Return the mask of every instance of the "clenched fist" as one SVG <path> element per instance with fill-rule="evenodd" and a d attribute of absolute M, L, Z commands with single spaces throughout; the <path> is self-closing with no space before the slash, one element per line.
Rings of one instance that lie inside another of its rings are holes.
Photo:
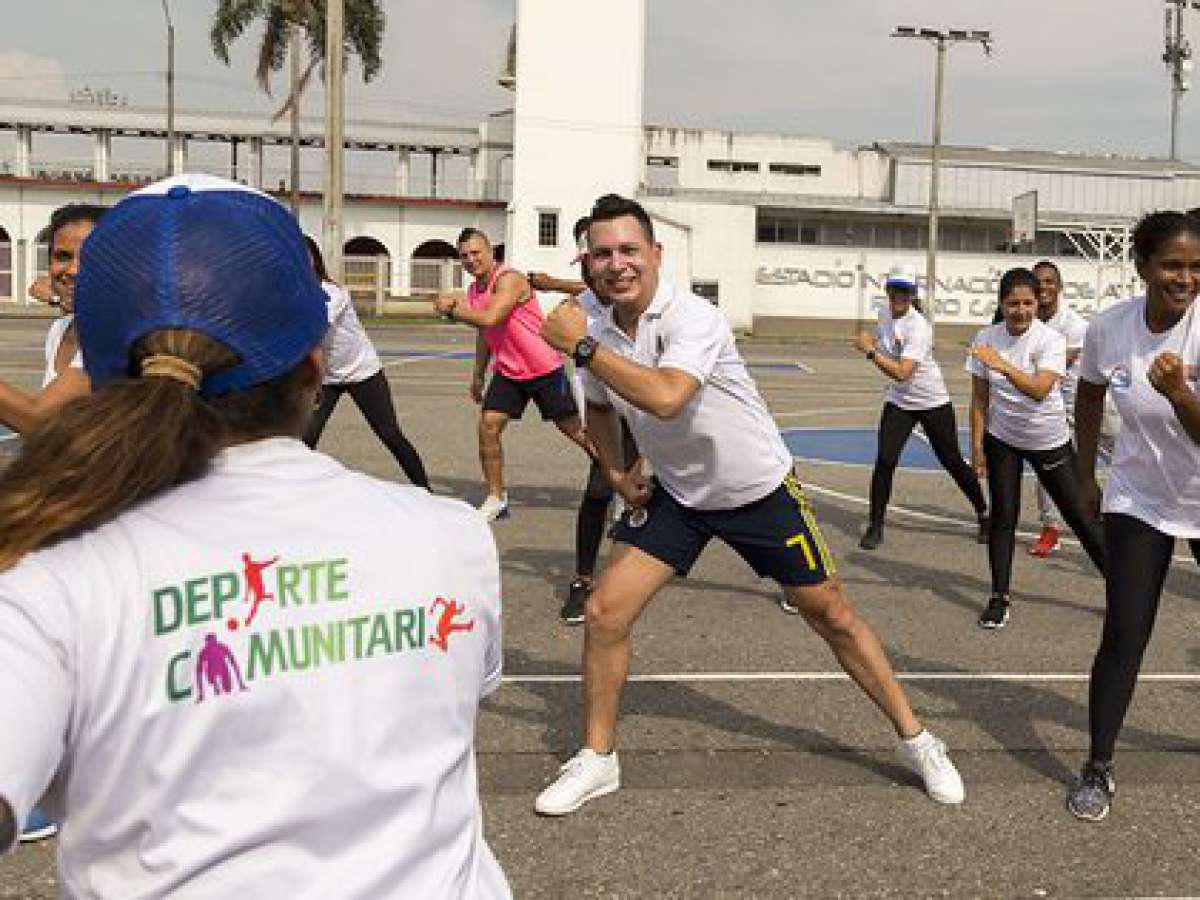
<path fill-rule="evenodd" d="M 577 345 L 587 334 L 587 320 L 585 311 L 579 302 L 574 299 L 568 299 L 556 306 L 545 319 L 541 329 L 541 336 L 549 344 L 563 353 L 572 353 Z"/>
<path fill-rule="evenodd" d="M 1161 354 L 1154 360 L 1147 372 L 1148 379 L 1153 387 L 1165 397 L 1173 402 L 1178 398 L 1186 395 L 1189 389 L 1185 377 L 1185 368 L 1181 359 L 1177 354 L 1168 351 Z"/>

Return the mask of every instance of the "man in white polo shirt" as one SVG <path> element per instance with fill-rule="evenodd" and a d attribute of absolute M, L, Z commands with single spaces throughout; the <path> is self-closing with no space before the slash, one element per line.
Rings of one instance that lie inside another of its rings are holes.
<path fill-rule="evenodd" d="M 585 370 L 590 429 L 604 473 L 631 507 L 613 533 L 618 545 L 587 602 L 584 659 L 585 745 L 564 767 L 558 779 L 538 796 L 535 808 L 544 815 L 564 815 L 620 786 L 615 742 L 619 697 L 627 676 L 632 624 L 658 591 L 676 575 L 686 575 L 711 537 L 723 539 L 761 576 L 775 579 L 837 656 L 843 667 L 891 721 L 901 739 L 900 760 L 920 775 L 931 798 L 948 804 L 963 801 L 963 785 L 941 742 L 918 723 L 875 634 L 857 615 L 842 588 L 806 497 L 792 471 L 792 458 L 735 345 L 733 335 L 720 312 L 706 301 L 660 280 L 661 252 L 649 217 L 638 203 L 608 194 L 593 206 L 588 236 L 590 274 L 612 305 L 590 323 L 582 307 L 568 300 L 550 313 L 542 335 Z M 623 472 L 616 427 L 617 414 L 624 418 L 657 480 L 648 484 L 637 471 Z"/>

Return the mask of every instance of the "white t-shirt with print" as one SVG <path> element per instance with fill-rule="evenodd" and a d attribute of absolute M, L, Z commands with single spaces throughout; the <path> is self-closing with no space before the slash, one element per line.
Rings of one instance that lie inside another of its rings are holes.
<path fill-rule="evenodd" d="M 1102 511 L 1130 515 L 1165 533 L 1182 538 L 1200 538 L 1200 447 L 1188 436 L 1169 401 L 1148 382 L 1147 371 L 1161 353 L 1171 351 L 1181 357 L 1190 388 L 1200 392 L 1200 318 L 1195 303 L 1174 327 L 1160 334 L 1150 333 L 1145 320 L 1146 298 L 1138 297 L 1112 306 L 1092 318 L 1081 360 L 1080 378 L 1095 384 L 1106 384 L 1119 413 L 1121 424 L 1103 497 Z"/>
<path fill-rule="evenodd" d="M 628 403 L 588 371 L 585 376 L 585 390 L 590 401 L 612 405 L 627 423 L 638 446 L 664 488 L 683 505 L 700 510 L 732 509 L 761 499 L 779 487 L 792 465 L 792 458 L 735 345 L 733 334 L 721 312 L 705 299 L 677 289 L 664 281 L 639 321 L 635 340 L 631 340 L 614 322 L 611 309 L 605 309 L 591 323 L 589 333 L 608 348 L 646 367 L 679 369 L 697 379 L 701 387 L 675 419 L 663 420 Z"/>
<path fill-rule="evenodd" d="M 380 371 L 382 364 L 372 343 L 357 315 L 350 293 L 342 286 L 329 282 L 323 282 L 322 286 L 328 296 L 327 309 L 330 326 L 323 343 L 326 370 L 324 384 L 351 384 L 363 381 Z"/>
<path fill-rule="evenodd" d="M 1069 362 L 1059 385 L 1068 415 L 1073 413 L 1079 370 L 1078 356 L 1083 347 L 1089 323 L 1074 310 L 1061 301 L 1058 310 L 1045 324 L 1063 336 L 1066 342 L 1066 351 L 1069 357 L 1073 352 L 1076 356 L 1075 362 Z"/>
<path fill-rule="evenodd" d="M 965 368 L 974 376 L 986 378 L 989 384 L 989 404 L 986 429 L 990 434 L 1013 447 L 1028 450 L 1046 450 L 1059 447 L 1071 440 L 1061 391 L 1053 388 L 1042 401 L 1034 400 L 1017 389 L 1008 378 L 986 367 L 972 356 L 968 356 Z M 1050 371 L 1062 376 L 1065 370 L 1066 342 L 1062 336 L 1036 318 L 1020 336 L 1011 335 L 1004 321 L 979 330 L 971 346 L 993 346 L 1004 359 L 1024 373 L 1032 375 L 1039 371 Z"/>
<path fill-rule="evenodd" d="M 57 355 L 62 342 L 73 321 L 73 315 L 68 314 L 55 319 L 48 330 L 44 346 L 45 362 L 44 374 L 41 387 L 44 389 L 57 379 L 59 374 L 56 368 Z M 68 364 L 70 368 L 84 369 L 81 349 L 77 349 Z"/>
<path fill-rule="evenodd" d="M 50 787 L 42 807 L 62 823 L 58 854 L 63 896 L 161 898 L 320 898 L 509 897 L 507 882 L 483 836 L 474 746 L 477 703 L 500 683 L 501 649 L 498 560 L 490 531 L 469 506 L 357 473 L 290 438 L 274 438 L 226 449 L 208 475 L 134 508 L 94 531 L 33 553 L 0 578 L 0 793 L 22 818 Z"/>
<path fill-rule="evenodd" d="M 885 392 L 885 400 L 905 410 L 925 410 L 943 406 L 951 401 L 941 372 L 933 354 L 933 332 L 927 318 L 912 306 L 899 320 L 893 319 L 889 309 L 885 307 L 879 311 L 876 339 L 877 351 L 896 359 L 915 361 L 916 365 L 912 377 L 902 382 L 890 379 Z"/>

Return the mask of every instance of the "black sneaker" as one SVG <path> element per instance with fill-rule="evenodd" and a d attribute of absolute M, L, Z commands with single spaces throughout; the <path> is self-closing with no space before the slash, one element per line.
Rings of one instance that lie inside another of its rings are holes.
<path fill-rule="evenodd" d="M 991 521 L 990 514 L 985 512 L 977 517 L 978 525 L 976 540 L 978 544 L 988 544 L 990 539 L 991 527 Z"/>
<path fill-rule="evenodd" d="M 570 585 L 567 598 L 560 611 L 560 620 L 567 625 L 579 625 L 585 622 L 585 605 L 592 588 L 591 583 L 582 579 L 577 578 Z"/>
<path fill-rule="evenodd" d="M 998 629 L 1004 627 L 1009 617 L 1010 602 L 1006 596 L 995 594 L 989 598 L 987 606 L 979 618 L 978 624 L 985 629 Z"/>
<path fill-rule="evenodd" d="M 1111 765 L 1090 761 L 1082 769 L 1080 774 L 1071 784 L 1066 801 L 1068 810 L 1079 819 L 1098 822 L 1104 819 L 1108 814 L 1115 791 L 1115 782 L 1112 775 Z"/>
<path fill-rule="evenodd" d="M 859 547 L 864 550 L 874 550 L 883 543 L 883 527 L 881 523 L 871 523 L 860 538 Z"/>

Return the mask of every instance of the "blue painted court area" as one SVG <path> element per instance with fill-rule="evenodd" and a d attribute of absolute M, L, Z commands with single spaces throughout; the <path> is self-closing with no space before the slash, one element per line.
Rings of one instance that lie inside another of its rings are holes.
<path fill-rule="evenodd" d="M 781 429 L 781 433 L 793 456 L 810 461 L 872 466 L 876 456 L 877 430 L 873 427 L 853 427 L 831 428 L 814 427 Z M 921 470 L 940 470 L 941 466 L 918 428 L 909 439 L 901 455 L 900 467 Z M 957 437 L 965 460 L 970 458 L 969 429 L 960 429 Z"/>

